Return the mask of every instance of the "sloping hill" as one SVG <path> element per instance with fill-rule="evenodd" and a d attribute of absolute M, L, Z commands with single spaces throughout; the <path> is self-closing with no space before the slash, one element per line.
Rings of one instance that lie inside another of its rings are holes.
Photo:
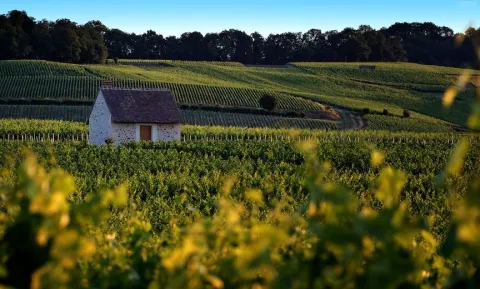
<path fill-rule="evenodd" d="M 165 87 L 171 89 L 179 103 L 211 105 L 218 105 L 230 107 L 259 107 L 258 100 L 260 96 L 266 93 L 278 96 L 280 109 L 296 111 L 323 111 L 324 107 L 315 102 L 352 111 L 360 112 L 367 108 L 376 114 L 369 115 L 366 123 L 386 123 L 384 118 L 375 122 L 376 115 L 386 109 L 398 118 L 389 122 L 393 130 L 408 129 L 408 125 L 398 125 L 404 109 L 412 111 L 411 118 L 425 124 L 425 128 L 428 132 L 428 123 L 449 128 L 449 122 L 464 126 L 470 103 L 475 99 L 473 92 L 466 92 L 460 95 L 460 101 L 448 112 L 442 109 L 440 95 L 443 90 L 453 84 L 454 76 L 462 73 L 461 69 L 402 63 L 376 63 L 376 71 L 361 71 L 358 63 L 292 63 L 287 68 L 267 67 L 247 67 L 237 63 L 193 62 L 146 60 L 120 60 L 118 65 L 111 61 L 106 65 L 78 65 L 38 61 L 0 61 L 0 99 L 6 106 L 11 100 L 26 99 L 84 100 L 93 101 L 98 88 L 104 80 L 112 80 L 116 86 L 137 87 Z M 345 122 L 353 117 L 346 115 Z M 349 127 L 339 123 L 338 127 Z M 472 74 L 480 74 L 477 70 Z"/>

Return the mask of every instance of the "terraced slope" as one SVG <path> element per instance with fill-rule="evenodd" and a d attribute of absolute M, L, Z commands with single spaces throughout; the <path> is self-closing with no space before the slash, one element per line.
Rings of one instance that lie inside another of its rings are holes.
<path fill-rule="evenodd" d="M 78 65 L 55 63 L 43 61 L 0 61 L 0 100 L 6 102 L 13 99 L 49 99 L 66 100 L 71 99 L 93 101 L 100 85 L 105 80 L 112 80 L 116 86 L 137 87 L 166 87 L 172 90 L 178 102 L 182 103 L 233 106 L 259 107 L 258 98 L 265 93 L 275 94 L 279 99 L 279 108 L 289 110 L 324 110 L 318 103 L 343 108 L 347 111 L 361 111 L 366 108 L 379 113 L 385 109 L 397 116 L 401 116 L 404 109 L 411 110 L 411 120 L 420 120 L 426 127 L 430 124 L 447 128 L 451 127 L 445 121 L 464 126 L 474 95 L 473 91 L 463 93 L 450 111 L 441 110 L 441 92 L 453 83 L 454 76 L 463 73 L 460 69 L 402 63 L 398 64 L 378 63 L 376 71 L 360 71 L 358 63 L 294 63 L 284 67 L 248 67 L 236 63 L 163 61 L 141 60 L 119 60 L 120 64 L 96 65 Z M 409 125 L 399 124 L 400 119 L 390 121 L 393 131 L 401 127 L 408 130 Z M 356 117 L 343 113 L 345 122 Z M 375 123 L 376 115 L 369 115 L 370 123 Z M 353 128 L 343 123 L 339 128 Z M 377 123 L 386 122 L 379 117 Z M 477 70 L 472 74 L 480 74 Z"/>

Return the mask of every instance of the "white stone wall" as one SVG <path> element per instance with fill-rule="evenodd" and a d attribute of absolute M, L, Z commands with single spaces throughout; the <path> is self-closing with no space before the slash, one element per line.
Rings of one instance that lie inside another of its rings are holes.
<path fill-rule="evenodd" d="M 152 127 L 152 141 L 157 141 L 161 140 L 163 141 L 180 140 L 180 134 L 181 124 L 166 124 L 136 123 L 113 123 L 111 129 L 111 135 L 113 138 L 116 145 L 126 142 L 135 141 L 140 141 L 140 125 L 148 125 Z"/>
<path fill-rule="evenodd" d="M 118 145 L 125 142 L 138 141 L 136 130 L 137 130 L 137 125 L 133 123 L 113 123 L 112 126 L 112 132 L 111 134 L 114 140 L 114 145 Z"/>
<path fill-rule="evenodd" d="M 111 132 L 111 114 L 108 108 L 104 98 L 101 92 L 100 92 L 96 100 L 89 119 L 89 142 L 97 146 L 105 144 L 105 139 L 109 137 Z"/>
<path fill-rule="evenodd" d="M 158 125 L 157 126 L 157 136 L 156 140 L 168 141 L 175 140 L 180 140 L 181 133 L 180 132 L 181 128 L 181 124 L 160 124 Z"/>

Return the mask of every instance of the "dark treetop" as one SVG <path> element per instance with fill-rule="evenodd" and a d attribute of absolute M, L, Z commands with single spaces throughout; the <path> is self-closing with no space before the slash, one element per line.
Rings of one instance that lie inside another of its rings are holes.
<path fill-rule="evenodd" d="M 232 61 L 246 64 L 275 65 L 283 65 L 289 62 L 313 61 L 318 62 L 375 62 L 379 61 L 386 62 L 406 61 L 418 63 L 449 66 L 472 67 L 476 65 L 476 53 L 473 47 L 480 45 L 480 29 L 469 28 L 465 33 L 455 33 L 452 29 L 429 22 L 398 23 L 376 30 L 366 24 L 356 28 L 346 28 L 341 31 L 323 31 L 319 29 L 311 29 L 306 32 L 288 32 L 263 36 L 256 32 L 251 34 L 235 29 L 224 30 L 218 33 L 185 32 L 180 37 L 172 36 L 165 37 L 161 34 L 151 30 L 141 34 L 130 34 L 118 29 L 110 29 L 98 21 L 91 21 L 81 25 L 66 19 L 61 19 L 54 22 L 45 20 L 37 21 L 25 12 L 15 10 L 0 16 L 0 59 L 39 59 L 73 63 L 104 63 L 107 57 L 123 59 L 161 59 L 203 61 Z M 465 40 L 460 44 L 456 44 L 456 38 Z"/>

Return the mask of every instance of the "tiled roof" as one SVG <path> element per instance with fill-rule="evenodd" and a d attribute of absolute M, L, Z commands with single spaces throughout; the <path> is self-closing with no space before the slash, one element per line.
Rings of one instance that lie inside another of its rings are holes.
<path fill-rule="evenodd" d="M 179 123 L 181 119 L 181 115 L 174 98 L 169 90 L 165 89 L 132 89 L 122 88 L 102 87 L 101 91 L 112 116 L 112 122 L 123 123 Z"/>

